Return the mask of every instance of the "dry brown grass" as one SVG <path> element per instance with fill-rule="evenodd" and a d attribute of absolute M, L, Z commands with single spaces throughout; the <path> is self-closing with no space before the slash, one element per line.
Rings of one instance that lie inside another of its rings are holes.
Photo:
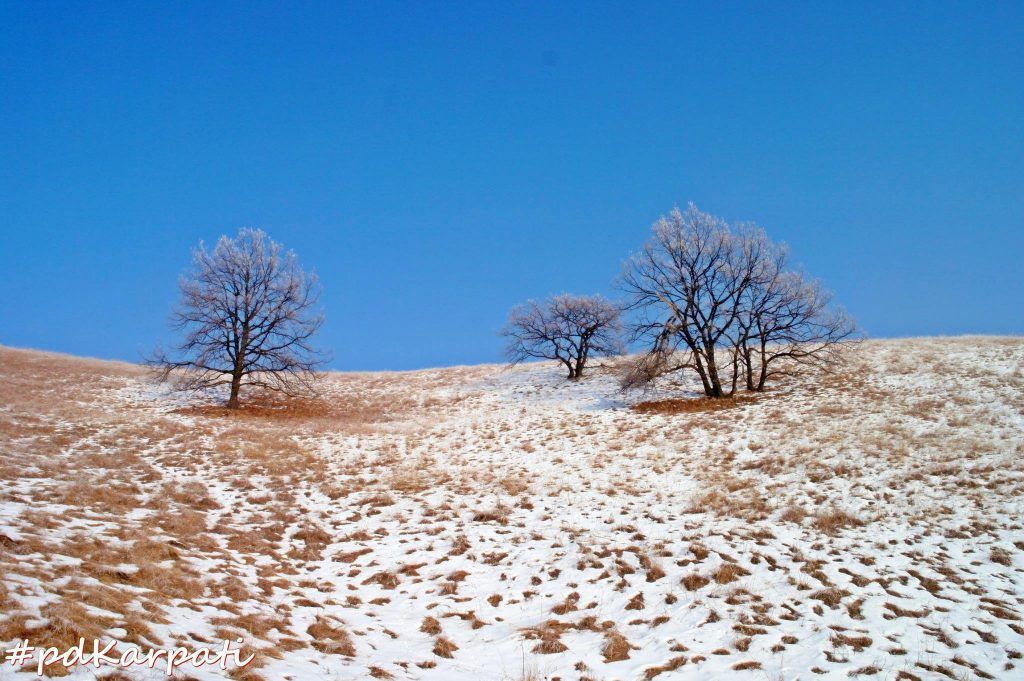
<path fill-rule="evenodd" d="M 732 409 L 753 403 L 762 398 L 743 395 L 732 397 L 715 399 L 709 398 L 672 398 L 653 401 L 643 401 L 632 406 L 633 411 L 643 414 L 657 414 L 664 415 L 717 412 Z"/>
<path fill-rule="evenodd" d="M 803 507 L 792 505 L 787 507 L 786 507 L 780 515 L 780 519 L 784 521 L 799 524 L 807 517 L 807 512 Z"/>
<path fill-rule="evenodd" d="M 605 662 L 612 662 L 626 660 L 630 658 L 629 654 L 631 650 L 636 648 L 620 633 L 613 630 L 605 631 L 604 642 L 601 652 Z"/>
<path fill-rule="evenodd" d="M 864 520 L 842 509 L 832 509 L 820 512 L 814 516 L 813 525 L 815 528 L 827 535 L 833 535 L 837 534 L 844 529 L 850 527 L 857 527 L 865 524 Z"/>
<path fill-rule="evenodd" d="M 942 399 L 880 395 L 857 373 L 804 393 L 772 393 L 766 405 L 650 403 L 631 413 L 540 413 L 529 405 L 501 404 L 482 389 L 471 398 L 486 407 L 465 450 L 446 431 L 441 448 L 414 421 L 447 427 L 437 416 L 458 406 L 456 373 L 332 377 L 322 401 L 284 403 L 251 401 L 238 414 L 210 406 L 170 413 L 139 399 L 136 368 L 55 357 L 36 358 L 0 350 L 0 464 L 1 498 L 24 508 L 10 536 L 0 535 L 0 568 L 44 585 L 34 590 L 13 579 L 0 589 L 0 640 L 28 630 L 59 640 L 92 625 L 126 630 L 120 639 L 147 647 L 174 644 L 155 639 L 163 624 L 202 619 L 224 633 L 246 632 L 263 660 L 323 652 L 361 659 L 333 661 L 353 673 L 376 678 L 439 667 L 461 647 L 466 663 L 491 625 L 509 626 L 512 612 L 552 613 L 553 619 L 523 635 L 534 654 L 592 655 L 598 645 L 610 661 L 630 659 L 630 640 L 664 637 L 674 658 L 654 668 L 576 668 L 580 679 L 605 678 L 610 670 L 650 679 L 702 660 L 713 648 L 727 654 L 784 651 L 797 637 L 766 641 L 773 625 L 832 616 L 873 622 L 877 614 L 915 629 L 951 619 L 979 599 L 984 624 L 966 644 L 1005 646 L 1024 630 L 1015 594 L 981 589 L 991 570 L 1009 585 L 1024 542 L 1012 543 L 1017 527 L 992 512 L 993 502 L 1021 494 L 1020 466 L 1003 469 L 984 458 L 994 446 L 968 428 L 979 418 L 996 427 L 997 413 L 961 396 Z M 725 631 L 688 649 L 670 639 L 681 619 L 662 608 L 688 599 L 707 613 L 704 632 Z M 434 646 L 432 659 L 397 661 L 386 657 L 377 638 L 410 636 Z M 868 670 L 851 652 L 871 638 L 836 625 L 828 663 Z M 829 539 L 868 520 L 914 524 L 904 541 L 888 542 L 863 530 Z M 943 533 L 950 542 L 974 541 L 969 560 L 987 574 L 957 565 L 957 552 L 929 554 L 922 548 Z M 904 424 L 855 423 L 910 404 L 920 406 L 924 432 Z M 903 513 L 903 485 L 927 485 L 951 499 Z M 580 597 L 595 585 L 633 614 L 617 623 L 596 620 L 608 601 Z M 594 501 L 579 513 L 606 524 L 600 533 L 559 513 L 568 498 Z M 860 595 L 872 583 L 899 602 L 939 599 L 913 612 Z M 928 628 L 930 643 L 966 650 L 964 629 Z M 979 371 L 978 384 L 1006 392 L 1022 381 Z M 765 570 L 796 598 L 778 603 L 760 578 Z M 380 626 L 406 605 L 421 627 Z M 46 625 L 26 603 L 40 595 L 53 600 Z M 951 519 L 960 495 L 970 519 L 958 527 L 937 524 Z M 782 545 L 772 536 L 778 519 L 804 526 L 783 528 L 793 542 Z M 893 555 L 906 555 L 922 571 L 892 566 Z M 479 575 L 493 571 L 502 584 L 482 590 Z M 671 427 L 644 414 L 680 414 Z M 694 500 L 689 487 L 670 484 L 681 477 L 697 482 Z M 869 487 L 879 469 L 890 486 Z M 759 578 L 736 584 L 756 564 Z M 740 427 L 753 433 L 747 444 L 735 436 Z M 913 646 L 893 636 L 890 650 Z M 352 629 L 328 611 L 361 623 Z M 823 427 L 823 416 L 845 427 Z M 130 397 L 110 398 L 125 386 Z M 51 500 L 67 504 L 52 513 Z M 232 677 L 259 677 L 247 670 Z"/>
<path fill-rule="evenodd" d="M 695 591 L 707 585 L 712 580 L 696 572 L 683 576 L 681 583 L 688 591 Z"/>
<path fill-rule="evenodd" d="M 446 658 L 454 658 L 454 652 L 458 650 L 458 646 L 451 640 L 443 636 L 438 636 L 435 640 L 433 648 L 433 653 L 439 657 Z"/>
<path fill-rule="evenodd" d="M 849 647 L 858 652 L 859 652 L 871 646 L 873 642 L 870 637 L 863 635 L 850 635 L 840 632 L 836 632 L 829 638 L 832 645 L 836 647 Z"/>
<path fill-rule="evenodd" d="M 474 512 L 473 516 L 473 520 L 477 522 L 493 522 L 502 525 L 507 525 L 509 521 L 509 509 L 502 506 L 498 506 L 488 509 L 481 509 Z"/>
<path fill-rule="evenodd" d="M 762 492 L 752 481 L 734 476 L 724 476 L 718 475 L 711 478 L 705 482 L 712 487 L 695 498 L 687 509 L 688 513 L 711 513 L 723 517 L 733 517 L 751 520 L 760 520 L 766 517 L 770 509 Z"/>
<path fill-rule="evenodd" d="M 440 634 L 442 630 L 440 623 L 436 618 L 427 615 L 422 621 L 419 631 L 432 635 Z"/>
<path fill-rule="evenodd" d="M 814 592 L 809 598 L 819 601 L 830 607 L 837 607 L 845 596 L 850 594 L 837 588 L 827 588 Z"/>
<path fill-rule="evenodd" d="M 751 574 L 747 570 L 734 563 L 726 562 L 721 565 L 712 575 L 713 579 L 719 584 L 727 584 L 735 581 L 742 577 Z"/>
<path fill-rule="evenodd" d="M 655 678 L 661 674 L 667 672 L 675 671 L 687 663 L 688 659 L 686 656 L 677 656 L 665 663 L 654 667 L 647 668 L 644 672 L 644 680 L 649 681 Z"/>
<path fill-rule="evenodd" d="M 267 422 L 304 422 L 311 425 L 329 424 L 333 430 L 351 427 L 358 432 L 360 426 L 386 423 L 407 418 L 422 408 L 416 400 L 397 392 L 360 388 L 373 380 L 356 375 L 342 377 L 332 377 L 332 381 L 322 386 L 324 394 L 317 397 L 291 397 L 268 391 L 250 390 L 244 395 L 239 409 L 231 410 L 219 404 L 190 406 L 177 409 L 175 413 L 240 423 Z M 334 395 L 335 380 L 349 385 L 343 397 Z"/>
<path fill-rule="evenodd" d="M 75 646 L 83 637 L 87 641 L 101 639 L 105 629 L 114 625 L 113 621 L 88 613 L 81 604 L 68 600 L 62 600 L 43 607 L 40 612 L 41 624 L 29 625 L 27 616 L 11 616 L 0 628 L 0 640 L 27 640 L 38 648 L 54 647 L 63 651 Z M 69 672 L 62 664 L 56 663 L 44 668 L 44 676 L 66 676 Z"/>
<path fill-rule="evenodd" d="M 356 649 L 347 631 L 342 628 L 339 622 L 323 617 L 318 616 L 315 622 L 307 628 L 307 633 L 313 638 L 312 647 L 326 654 L 335 654 L 350 657 L 356 656 Z"/>
<path fill-rule="evenodd" d="M 992 562 L 1008 567 L 1012 565 L 1012 554 L 1005 549 L 998 547 L 993 547 L 990 552 L 989 557 Z"/>

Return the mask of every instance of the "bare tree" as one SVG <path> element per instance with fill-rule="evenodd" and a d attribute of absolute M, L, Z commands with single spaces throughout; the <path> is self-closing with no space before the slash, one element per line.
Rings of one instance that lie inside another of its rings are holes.
<path fill-rule="evenodd" d="M 820 281 L 808 279 L 801 272 L 785 271 L 779 267 L 785 263 L 785 252 L 765 265 L 765 276 L 756 279 L 744 300 L 741 326 L 743 330 L 737 349 L 743 361 L 747 390 L 762 391 L 771 376 L 793 372 L 804 365 L 826 370 L 836 364 L 843 341 L 853 338 L 857 332 L 856 323 L 840 308 L 831 306 L 831 294 L 823 289 Z"/>
<path fill-rule="evenodd" d="M 153 361 L 161 369 L 163 378 L 177 377 L 179 388 L 194 390 L 223 385 L 229 385 L 228 408 L 237 409 L 242 385 L 261 387 L 289 395 L 308 394 L 313 390 L 317 368 L 324 358 L 309 342 L 322 323 L 323 317 L 316 309 L 321 288 L 316 276 L 303 272 L 293 251 L 286 252 L 261 230 L 241 229 L 235 239 L 223 235 L 210 252 L 201 241 L 193 253 L 192 268 L 180 278 L 181 300 L 172 317 L 173 328 L 184 333 L 184 339 L 171 355 L 159 350 Z"/>
<path fill-rule="evenodd" d="M 652 347 L 627 379 L 627 385 L 639 385 L 663 374 L 689 369 L 698 373 L 706 396 L 718 398 L 732 394 L 738 367 L 730 336 L 739 316 L 739 300 L 754 275 L 753 263 L 759 259 L 762 242 L 754 231 L 733 232 L 725 222 L 690 205 L 684 213 L 677 208 L 654 224 L 652 239 L 627 264 L 622 283 L 631 298 L 628 308 L 637 311 L 639 316 L 634 328 L 634 340 L 647 339 Z"/>
<path fill-rule="evenodd" d="M 691 369 L 699 375 L 706 397 L 718 398 L 733 395 L 742 376 L 749 391 L 762 391 L 769 377 L 795 366 L 827 367 L 835 361 L 840 342 L 855 334 L 855 325 L 845 313 L 830 306 L 831 300 L 818 283 L 787 269 L 787 248 L 772 243 L 760 228 L 752 224 L 729 225 L 718 218 L 702 212 L 691 204 L 684 212 L 677 209 L 654 225 L 652 238 L 645 247 L 628 262 L 622 285 L 631 296 L 629 308 L 638 312 L 633 339 L 647 339 L 651 348 L 635 362 L 622 384 L 627 388 L 647 385 L 661 375 Z"/>
<path fill-rule="evenodd" d="M 541 358 L 559 361 L 566 367 L 569 379 L 581 378 L 589 359 L 594 356 L 622 353 L 620 312 L 619 308 L 601 296 L 576 296 L 562 294 L 551 298 L 543 304 L 532 300 L 516 307 L 510 313 L 508 323 L 502 334 L 508 338 L 507 355 L 512 364 L 531 358 Z"/>

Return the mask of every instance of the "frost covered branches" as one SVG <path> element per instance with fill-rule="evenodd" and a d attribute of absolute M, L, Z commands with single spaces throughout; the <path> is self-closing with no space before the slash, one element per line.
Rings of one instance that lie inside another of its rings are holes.
<path fill-rule="evenodd" d="M 531 300 L 512 309 L 503 335 L 508 338 L 507 355 L 511 362 L 517 363 L 529 358 L 542 358 L 560 361 L 567 369 L 569 380 L 581 377 L 589 359 L 593 356 L 619 354 L 622 350 L 619 336 L 621 332 L 620 310 L 602 296 L 576 296 L 561 294 L 541 303 Z"/>
<path fill-rule="evenodd" d="M 677 209 L 654 224 L 651 240 L 628 261 L 621 285 L 630 296 L 627 308 L 635 312 L 634 340 L 643 340 L 650 348 L 634 364 L 624 380 L 625 387 L 645 386 L 663 374 L 691 369 L 699 376 L 706 396 L 716 398 L 733 395 L 741 378 L 748 390 L 760 391 L 771 376 L 805 364 L 824 368 L 836 361 L 839 342 L 854 335 L 856 325 L 841 311 L 830 307 L 830 298 L 819 283 L 788 269 L 786 248 L 772 243 L 761 229 L 751 224 L 732 225 L 691 205 L 684 211 Z"/>
<path fill-rule="evenodd" d="M 309 341 L 322 324 L 322 315 L 316 310 L 320 289 L 317 277 L 304 273 L 293 252 L 287 252 L 260 230 L 242 229 L 234 239 L 222 235 L 211 252 L 201 243 L 193 253 L 193 266 L 180 280 L 181 300 L 172 317 L 174 328 L 184 334 L 184 338 L 171 355 L 160 351 L 153 361 L 161 370 L 164 378 L 175 376 L 181 388 L 193 390 L 226 384 L 231 387 L 227 407 L 238 408 L 240 390 L 243 385 L 257 386 L 289 395 L 306 394 L 313 390 L 317 367 L 324 359 Z"/>

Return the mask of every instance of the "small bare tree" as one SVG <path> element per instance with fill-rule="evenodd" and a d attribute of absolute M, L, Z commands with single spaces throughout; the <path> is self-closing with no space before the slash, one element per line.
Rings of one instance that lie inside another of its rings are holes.
<path fill-rule="evenodd" d="M 175 376 L 181 389 L 195 390 L 222 385 L 229 385 L 228 408 L 237 409 L 242 385 L 256 386 L 293 396 L 313 392 L 317 367 L 324 361 L 322 356 L 309 342 L 324 320 L 316 309 L 321 288 L 316 276 L 303 272 L 293 251 L 286 252 L 261 230 L 241 229 L 235 239 L 223 235 L 210 252 L 201 241 L 193 253 L 193 266 L 180 280 L 181 300 L 172 317 L 173 328 L 184 333 L 184 339 L 171 356 L 159 350 L 153 361 L 160 368 L 163 379 Z"/>
<path fill-rule="evenodd" d="M 620 309 L 602 296 L 576 296 L 561 294 L 541 303 L 531 300 L 514 308 L 510 313 L 508 323 L 502 334 L 509 339 L 506 353 L 511 363 L 518 363 L 530 358 L 540 358 L 560 361 L 566 367 L 569 379 L 577 379 L 581 377 L 589 359 L 594 356 L 621 354 L 622 347 L 619 337 L 621 333 Z"/>

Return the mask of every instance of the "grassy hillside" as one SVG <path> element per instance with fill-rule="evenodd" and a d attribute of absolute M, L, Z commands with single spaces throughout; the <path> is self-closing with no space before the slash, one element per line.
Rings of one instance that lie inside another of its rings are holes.
<path fill-rule="evenodd" d="M 403 373 L 330 374 L 322 401 L 287 404 L 264 402 L 230 414 L 210 400 L 171 395 L 135 366 L 0 347 L 0 649 L 26 637 L 35 645 L 71 646 L 81 636 L 145 647 L 198 646 L 242 636 L 257 659 L 234 677 L 254 679 L 560 679 L 867 678 L 1015 678 L 1024 666 L 1024 339 L 944 338 L 862 343 L 840 376 L 789 382 L 756 399 L 713 410 L 664 398 L 691 396 L 692 385 L 664 385 L 657 394 L 623 396 L 608 373 L 569 384 L 552 365 L 466 367 Z M 224 671 L 188 669 L 195 678 L 222 678 Z M 95 678 L 95 670 L 77 669 L 75 677 Z"/>

